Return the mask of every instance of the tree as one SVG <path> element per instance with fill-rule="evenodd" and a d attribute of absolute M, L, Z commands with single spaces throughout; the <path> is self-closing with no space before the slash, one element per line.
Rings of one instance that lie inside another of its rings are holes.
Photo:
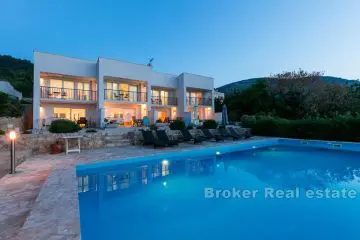
<path fill-rule="evenodd" d="M 13 86 L 16 89 L 22 93 L 24 97 L 32 97 L 33 85 L 33 65 L 30 61 L 14 58 L 10 56 L 4 55 L 0 55 L 0 80 L 3 79 L 9 81 Z"/>

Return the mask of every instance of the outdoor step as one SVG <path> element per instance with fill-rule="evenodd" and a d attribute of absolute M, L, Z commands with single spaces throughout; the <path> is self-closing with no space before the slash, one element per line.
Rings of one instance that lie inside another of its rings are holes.
<path fill-rule="evenodd" d="M 106 148 L 119 147 L 126 147 L 131 145 L 130 142 L 126 142 L 128 143 L 106 143 L 105 146 Z"/>
<path fill-rule="evenodd" d="M 118 140 L 127 139 L 127 140 L 129 139 L 124 136 L 105 136 L 105 140 Z"/>
<path fill-rule="evenodd" d="M 111 145 L 126 145 L 131 143 L 128 141 L 126 142 L 105 142 L 105 145 L 108 145 L 106 144 Z"/>

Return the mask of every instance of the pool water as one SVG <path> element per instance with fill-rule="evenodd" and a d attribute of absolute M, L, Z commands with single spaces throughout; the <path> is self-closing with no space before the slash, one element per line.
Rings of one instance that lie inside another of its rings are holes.
<path fill-rule="evenodd" d="M 300 147 L 274 146 L 260 149 L 222 154 L 206 154 L 201 157 L 181 156 L 166 159 L 162 158 L 129 164 L 121 164 L 112 167 L 78 170 L 80 214 L 82 240 L 103 239 L 234 239 L 303 239 L 360 239 L 359 225 L 360 221 L 360 153 Z M 327 188 L 332 190 L 349 189 L 359 191 L 355 199 L 335 198 L 308 199 L 302 192 L 308 190 L 323 190 Z M 253 198 L 205 198 L 205 188 L 221 190 L 236 188 L 260 191 Z M 299 188 L 301 194 L 294 198 L 265 198 L 264 188 L 291 190 Z"/>

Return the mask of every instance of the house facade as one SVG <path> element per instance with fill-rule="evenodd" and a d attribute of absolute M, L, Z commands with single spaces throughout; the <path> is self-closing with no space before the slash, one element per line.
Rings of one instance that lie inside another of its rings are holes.
<path fill-rule="evenodd" d="M 95 61 L 90 61 L 40 52 L 34 52 L 33 127 L 38 128 L 49 123 L 55 119 L 63 118 L 73 120 L 85 119 L 98 127 L 105 127 L 107 121 L 117 122 L 122 127 L 132 126 L 135 119 L 143 119 L 146 115 L 152 123 L 158 120 L 182 118 L 197 118 L 201 120 L 214 118 L 214 78 L 187 73 L 182 73 L 178 75 L 156 72 L 150 66 L 109 59 L 100 57 Z"/>

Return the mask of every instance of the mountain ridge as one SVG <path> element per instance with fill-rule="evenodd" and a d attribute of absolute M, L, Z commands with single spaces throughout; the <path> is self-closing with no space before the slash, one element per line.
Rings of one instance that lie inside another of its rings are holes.
<path fill-rule="evenodd" d="M 259 77 L 257 78 L 253 78 L 242 80 L 224 85 L 217 88 L 215 89 L 218 91 L 224 93 L 230 93 L 235 91 L 236 90 L 242 90 L 248 88 L 259 80 L 265 80 L 270 78 L 268 77 Z M 322 76 L 321 79 L 322 80 L 328 83 L 333 84 L 342 84 L 340 85 L 348 84 L 350 85 L 355 83 L 356 82 L 360 82 L 359 80 L 352 80 L 339 77 L 329 76 Z"/>

